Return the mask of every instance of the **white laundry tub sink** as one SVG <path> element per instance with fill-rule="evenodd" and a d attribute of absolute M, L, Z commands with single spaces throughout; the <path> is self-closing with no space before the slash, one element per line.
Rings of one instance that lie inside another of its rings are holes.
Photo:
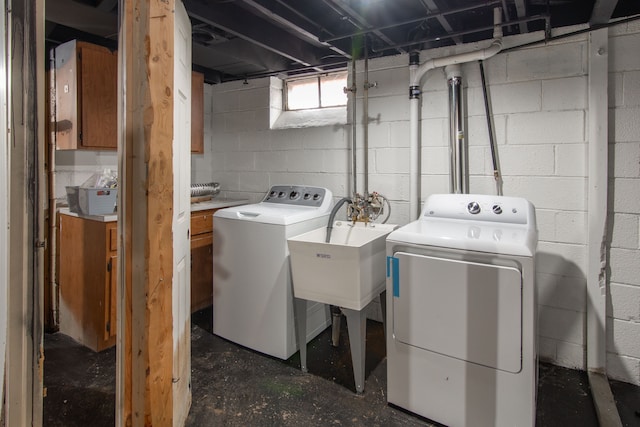
<path fill-rule="evenodd" d="M 356 223 L 336 221 L 333 228 L 330 243 L 325 243 L 326 226 L 288 239 L 294 296 L 298 298 L 330 304 L 355 310 L 361 310 L 375 297 L 384 290 L 386 277 L 385 250 L 386 236 L 399 226 L 391 224 Z"/>

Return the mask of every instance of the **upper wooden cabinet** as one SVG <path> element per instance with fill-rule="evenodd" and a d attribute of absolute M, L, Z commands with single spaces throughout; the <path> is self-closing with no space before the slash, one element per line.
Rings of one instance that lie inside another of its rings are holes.
<path fill-rule="evenodd" d="M 191 153 L 204 153 L 204 74 L 193 71 L 192 74 L 192 81 L 191 90 L 192 94 L 191 109 Z"/>
<path fill-rule="evenodd" d="M 117 150 L 117 73 L 118 69 L 117 52 L 113 52 L 107 48 L 89 43 L 73 40 L 55 47 L 55 116 L 56 148 L 60 150 L 78 149 L 101 150 Z M 204 74 L 192 71 L 191 152 L 196 153 L 204 153 Z"/>
<path fill-rule="evenodd" d="M 55 109 L 56 143 L 57 149 L 108 149 L 115 150 L 117 146 L 117 54 L 104 47 L 74 40 L 55 47 Z"/>

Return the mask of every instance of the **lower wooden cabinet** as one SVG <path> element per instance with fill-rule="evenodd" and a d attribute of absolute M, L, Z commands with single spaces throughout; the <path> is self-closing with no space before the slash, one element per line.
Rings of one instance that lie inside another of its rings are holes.
<path fill-rule="evenodd" d="M 100 351 L 114 345 L 116 340 L 117 304 L 117 221 L 104 222 L 66 214 L 59 214 L 59 330 L 84 345 L 95 351 Z M 213 305 L 213 215 L 217 208 L 191 213 L 191 313 Z"/>
<path fill-rule="evenodd" d="M 191 313 L 207 307 L 213 304 L 213 215 L 217 209 L 194 212 L 191 215 Z"/>
<path fill-rule="evenodd" d="M 117 221 L 103 222 L 64 214 L 60 214 L 59 223 L 59 289 L 60 293 L 59 304 L 59 330 L 84 345 L 95 351 L 100 351 L 115 344 L 116 334 L 116 327 L 117 239 Z"/>

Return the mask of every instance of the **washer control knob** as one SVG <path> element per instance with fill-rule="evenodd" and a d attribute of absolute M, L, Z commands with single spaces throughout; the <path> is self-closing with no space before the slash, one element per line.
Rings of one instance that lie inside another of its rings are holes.
<path fill-rule="evenodd" d="M 496 204 L 497 205 L 493 205 L 492 209 L 494 213 L 499 215 L 500 214 L 503 212 L 501 206 Z"/>
<path fill-rule="evenodd" d="M 469 213 L 474 215 L 480 213 L 481 209 L 479 204 L 476 202 L 470 202 L 467 207 Z"/>
<path fill-rule="evenodd" d="M 294 200 L 298 198 L 300 194 L 296 191 L 291 191 L 289 195 L 289 199 Z"/>
<path fill-rule="evenodd" d="M 287 194 L 283 191 L 280 191 L 278 194 L 278 198 L 284 198 L 286 195 Z"/>
<path fill-rule="evenodd" d="M 309 193 L 305 193 L 303 197 L 305 199 L 303 200 L 307 200 L 310 199 L 311 195 Z"/>
<path fill-rule="evenodd" d="M 313 196 L 313 200 L 316 201 L 320 199 L 320 195 L 317 193 L 316 192 Z"/>

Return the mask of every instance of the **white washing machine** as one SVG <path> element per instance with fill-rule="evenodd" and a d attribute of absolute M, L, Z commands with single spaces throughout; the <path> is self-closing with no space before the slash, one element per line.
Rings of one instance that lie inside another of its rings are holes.
<path fill-rule="evenodd" d="M 388 402 L 434 421 L 450 426 L 535 426 L 537 379 L 536 330 L 535 251 L 538 242 L 534 206 L 525 199 L 487 195 L 444 194 L 428 197 L 419 219 L 391 233 L 387 238 L 387 350 Z"/>
<path fill-rule="evenodd" d="M 287 238 L 327 225 L 332 203 L 332 192 L 326 188 L 284 185 L 272 187 L 260 203 L 233 207 L 219 210 L 214 214 L 213 262 L 214 266 L 213 328 L 214 334 L 259 352 L 282 359 L 287 359 L 298 350 L 295 329 L 292 288 Z M 307 312 L 307 342 L 330 325 L 330 314 L 323 304 L 309 304 Z"/>

